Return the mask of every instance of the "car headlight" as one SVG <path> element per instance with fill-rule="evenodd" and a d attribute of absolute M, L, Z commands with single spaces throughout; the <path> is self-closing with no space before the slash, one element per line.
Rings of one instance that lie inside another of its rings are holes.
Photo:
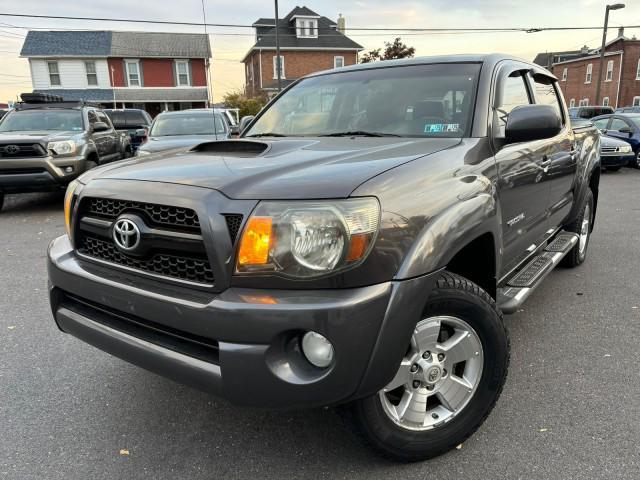
<path fill-rule="evenodd" d="M 369 254 L 378 230 L 380 215 L 380 207 L 377 199 L 369 197 L 343 200 L 319 201 L 261 202 L 248 220 L 243 232 L 239 246 L 236 265 L 236 273 L 273 273 L 296 278 L 307 278 L 320 276 L 346 269 L 361 263 Z"/>
<path fill-rule="evenodd" d="M 632 150 L 631 145 L 629 145 L 619 146 L 618 151 L 621 153 L 630 153 Z"/>
<path fill-rule="evenodd" d="M 69 140 L 66 141 L 62 141 L 50 142 L 48 144 L 48 149 L 55 153 L 57 155 L 63 156 L 75 154 L 77 147 L 76 142 Z"/>
<path fill-rule="evenodd" d="M 73 180 L 68 186 L 65 194 L 64 205 L 64 214 L 66 230 L 68 236 L 72 240 L 72 234 L 71 230 L 72 222 L 72 216 L 73 208 L 75 203 L 74 199 L 77 195 L 81 188 L 82 184 L 76 180 Z"/>

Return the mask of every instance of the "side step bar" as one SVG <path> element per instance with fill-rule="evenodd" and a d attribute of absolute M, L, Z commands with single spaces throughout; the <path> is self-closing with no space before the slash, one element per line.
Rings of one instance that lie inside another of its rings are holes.
<path fill-rule="evenodd" d="M 530 259 L 528 263 L 508 280 L 503 288 L 498 289 L 498 304 L 503 313 L 508 314 L 516 312 L 526 300 L 541 283 L 544 278 L 553 270 L 578 242 L 578 234 L 562 231 L 538 254 Z"/>

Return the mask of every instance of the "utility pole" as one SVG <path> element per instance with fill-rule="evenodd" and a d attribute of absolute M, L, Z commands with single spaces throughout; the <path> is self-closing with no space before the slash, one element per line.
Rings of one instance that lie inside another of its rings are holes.
<path fill-rule="evenodd" d="M 278 4 L 278 0 L 274 0 L 275 4 L 275 31 L 276 53 L 276 57 L 277 79 L 277 84 L 278 94 L 281 90 L 281 62 L 279 40 L 279 23 Z"/>
<path fill-rule="evenodd" d="M 111 66 L 111 82 L 112 88 L 113 104 L 113 108 L 116 109 L 117 109 L 116 102 L 115 85 L 114 78 L 114 68 L 115 67 Z"/>
<path fill-rule="evenodd" d="M 618 4 L 608 5 L 606 7 L 602 41 L 600 52 L 599 61 L 599 69 L 598 73 L 596 90 L 595 101 L 595 105 L 600 105 L 600 101 L 601 87 L 604 63 L 604 59 L 606 40 L 608 24 L 609 14 L 609 10 L 616 10 L 620 9 L 625 8 L 625 4 L 619 3 Z M 619 66 L 622 68 L 622 65 Z"/>

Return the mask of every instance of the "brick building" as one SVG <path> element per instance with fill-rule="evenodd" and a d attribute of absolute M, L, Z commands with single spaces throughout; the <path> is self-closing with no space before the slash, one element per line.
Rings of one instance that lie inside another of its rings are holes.
<path fill-rule="evenodd" d="M 205 106 L 208 100 L 208 91 L 206 67 L 211 56 L 208 36 L 201 34 L 101 31 L 29 31 L 20 54 L 29 60 L 32 82 L 34 91 L 60 95 L 69 100 L 84 100 L 96 102 L 108 107 L 143 108 L 153 115 L 165 110 L 178 110 Z"/>
<path fill-rule="evenodd" d="M 634 105 L 640 105 L 640 40 L 625 37 L 622 28 L 618 33 L 617 37 L 607 43 L 605 49 L 600 98 L 600 105 L 609 105 L 615 108 Z M 600 73 L 599 62 L 600 48 L 592 50 L 584 46 L 582 50 L 564 52 L 539 54 L 533 62 L 544 66 L 553 72 L 557 77 L 566 102 L 570 106 L 594 105 L 596 101 L 597 78 Z"/>
<path fill-rule="evenodd" d="M 318 71 L 340 67 L 357 63 L 357 55 L 363 48 L 344 34 L 345 26 L 345 19 L 341 16 L 337 23 L 312 11 L 306 7 L 296 7 L 278 22 L 281 63 L 281 83 L 284 87 L 300 77 Z M 263 93 L 274 95 L 277 91 L 277 75 L 275 47 L 275 20 L 271 18 L 262 18 L 253 23 L 257 41 L 242 60 L 245 65 L 246 83 L 246 93 L 251 96 Z"/>

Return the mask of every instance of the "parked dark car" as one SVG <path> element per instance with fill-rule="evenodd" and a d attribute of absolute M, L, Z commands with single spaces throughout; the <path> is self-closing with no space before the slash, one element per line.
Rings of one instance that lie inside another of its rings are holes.
<path fill-rule="evenodd" d="M 631 106 L 629 107 L 625 107 L 617 108 L 614 113 L 636 113 L 640 114 L 640 106 Z"/>
<path fill-rule="evenodd" d="M 191 109 L 182 111 L 166 112 L 162 113 L 155 118 L 150 129 L 148 140 L 135 152 L 138 156 L 176 149 L 186 149 L 204 142 L 226 139 L 230 138 L 230 128 L 226 120 L 221 113 L 214 113 L 213 109 Z"/>
<path fill-rule="evenodd" d="M 66 187 L 68 183 L 84 172 L 98 165 L 126 157 L 130 149 L 129 139 L 116 131 L 105 114 L 98 107 L 80 102 L 65 102 L 60 100 L 49 103 L 41 103 L 36 93 L 25 96 L 36 103 L 19 103 L 0 121 L 0 210 L 6 193 L 16 193 L 54 191 Z"/>
<path fill-rule="evenodd" d="M 609 136 L 605 135 L 599 130 L 600 134 L 600 151 L 601 165 L 603 170 L 616 171 L 625 166 L 635 163 L 635 156 L 629 143 Z M 574 132 L 578 132 L 584 128 L 590 129 L 595 125 L 590 119 L 572 118 L 571 123 Z"/>
<path fill-rule="evenodd" d="M 640 168 L 640 114 L 625 114 L 616 114 L 599 116 L 592 119 L 597 128 L 601 130 L 605 135 L 622 140 L 630 144 L 635 156 L 630 165 L 636 168 Z"/>
<path fill-rule="evenodd" d="M 227 397 L 235 404 L 277 408 L 295 408 L 340 405 L 371 445 L 395 459 L 416 461 L 444 453 L 472 436 L 491 412 L 506 382 L 510 345 L 501 314 L 516 312 L 558 264 L 576 268 L 586 260 L 597 209 L 600 173 L 599 134 L 593 126 L 573 131 L 556 77 L 537 65 L 504 55 L 460 55 L 369 63 L 313 74 L 296 81 L 251 120 L 239 140 L 202 142 L 191 150 L 139 157 L 93 170 L 68 187 L 66 201 L 67 232 L 49 246 L 50 303 L 58 328 L 107 352 L 178 381 Z M 554 389 L 552 359 L 538 359 Z"/>
<path fill-rule="evenodd" d="M 606 114 L 610 114 L 614 112 L 612 107 L 608 106 L 582 106 L 580 107 L 573 107 L 569 108 L 569 116 L 573 118 L 581 118 L 590 119 L 597 116 Z"/>
<path fill-rule="evenodd" d="M 146 142 L 152 122 L 152 118 L 146 111 L 139 109 L 105 109 L 104 111 L 109 117 L 115 128 L 120 132 L 129 136 L 131 140 L 132 154 L 136 151 L 142 143 Z"/>

